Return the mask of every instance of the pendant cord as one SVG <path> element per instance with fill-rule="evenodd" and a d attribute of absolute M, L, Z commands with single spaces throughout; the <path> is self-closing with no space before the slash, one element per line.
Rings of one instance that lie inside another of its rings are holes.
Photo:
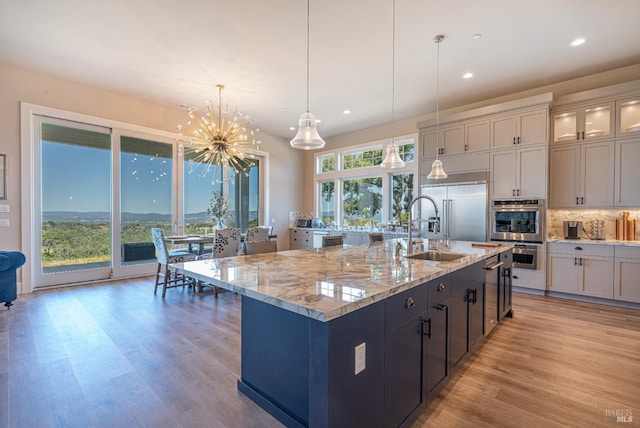
<path fill-rule="evenodd" d="M 306 61 L 307 71 L 306 80 L 307 78 L 306 87 L 307 91 L 306 92 L 307 99 L 306 106 L 306 110 L 309 114 L 309 96 L 310 90 L 309 92 L 310 70 L 309 72 L 310 66 L 310 52 L 309 54 L 310 48 L 310 0 L 307 0 L 307 54 Z"/>
<path fill-rule="evenodd" d="M 395 145 L 395 39 L 396 15 L 396 0 L 393 0 L 393 12 L 392 35 L 392 140 L 391 144 Z"/>

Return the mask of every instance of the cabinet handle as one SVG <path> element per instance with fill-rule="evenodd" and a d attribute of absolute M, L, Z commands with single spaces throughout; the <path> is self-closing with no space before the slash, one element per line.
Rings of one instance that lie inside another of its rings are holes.
<path fill-rule="evenodd" d="M 576 205 L 579 205 L 579 197 L 576 197 Z"/>
<path fill-rule="evenodd" d="M 517 144 L 520 144 L 520 138 L 518 135 L 517 140 Z"/>
<path fill-rule="evenodd" d="M 513 275 L 512 278 L 514 279 L 518 279 L 520 278 L 516 275 Z"/>
<path fill-rule="evenodd" d="M 405 308 L 409 309 L 415 306 L 415 302 L 413 298 L 409 297 L 406 301 L 405 304 Z"/>
<path fill-rule="evenodd" d="M 585 131 L 582 131 L 582 138 L 584 141 L 585 137 Z"/>
<path fill-rule="evenodd" d="M 435 309 L 442 311 L 446 310 L 447 308 L 448 310 L 448 305 L 441 304 L 437 304 L 435 307 Z"/>
<path fill-rule="evenodd" d="M 582 266 L 583 266 L 583 259 L 581 256 L 579 259 L 579 265 Z"/>
<path fill-rule="evenodd" d="M 516 145 L 516 137 L 513 137 L 513 144 Z"/>
<path fill-rule="evenodd" d="M 468 146 L 466 143 L 464 146 L 464 151 L 466 152 L 468 150 Z"/>
<path fill-rule="evenodd" d="M 578 264 L 577 259 L 577 257 L 574 257 L 574 266 Z"/>
<path fill-rule="evenodd" d="M 520 189 L 516 189 L 516 196 L 520 196 Z"/>
<path fill-rule="evenodd" d="M 439 285 L 437 287 L 437 291 L 440 292 L 444 292 L 446 289 L 444 284 L 443 283 L 439 283 Z"/>
<path fill-rule="evenodd" d="M 429 320 L 423 320 L 423 335 L 429 337 L 427 338 L 431 338 L 431 318 L 427 319 Z M 425 333 L 424 330 L 424 325 L 425 323 L 428 324 L 428 329 Z"/>
<path fill-rule="evenodd" d="M 515 196 L 515 189 L 512 189 L 512 196 L 516 197 Z"/>
<path fill-rule="evenodd" d="M 578 132 L 580 131 L 576 132 L 576 140 L 579 140 L 580 138 L 580 132 Z"/>
<path fill-rule="evenodd" d="M 578 246 L 574 248 L 574 250 L 581 251 L 583 250 L 583 248 L 579 246 Z"/>
<path fill-rule="evenodd" d="M 584 205 L 584 197 L 581 197 L 581 205 Z"/>
<path fill-rule="evenodd" d="M 474 306 L 477 302 L 477 289 L 473 289 L 475 290 L 472 290 L 473 300 L 473 301 Z"/>

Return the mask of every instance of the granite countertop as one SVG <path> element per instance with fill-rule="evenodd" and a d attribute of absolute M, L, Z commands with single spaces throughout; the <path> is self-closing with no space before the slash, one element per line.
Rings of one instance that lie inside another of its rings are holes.
<path fill-rule="evenodd" d="M 403 258 L 406 251 L 402 249 L 399 258 L 395 254 L 396 241 L 406 243 L 406 239 L 394 239 L 363 246 L 342 246 L 286 251 L 273 253 L 186 262 L 174 265 L 180 271 L 197 279 L 320 321 L 328 321 L 411 288 L 514 247 L 509 243 L 503 243 L 499 248 L 474 248 L 471 242 L 461 241 L 451 241 L 449 251 L 466 254 L 463 258 L 450 262 L 438 262 Z"/>
<path fill-rule="evenodd" d="M 579 239 L 552 239 L 551 238 L 547 239 L 547 243 L 563 243 L 591 245 L 598 245 L 621 246 L 635 246 L 640 247 L 640 241 L 618 240 L 607 239 L 603 240 Z"/>

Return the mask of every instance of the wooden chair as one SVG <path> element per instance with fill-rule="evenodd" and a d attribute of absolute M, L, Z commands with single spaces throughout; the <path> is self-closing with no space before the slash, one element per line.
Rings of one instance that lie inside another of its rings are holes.
<path fill-rule="evenodd" d="M 329 235 L 327 236 L 323 236 L 322 239 L 322 247 L 335 246 L 342 246 L 343 244 L 343 236 L 341 235 Z"/>
<path fill-rule="evenodd" d="M 179 274 L 169 266 L 173 263 L 178 263 L 195 260 L 196 256 L 186 250 L 176 250 L 168 251 L 165 241 L 163 230 L 158 228 L 152 228 L 151 232 L 156 252 L 158 263 L 155 283 L 154 294 L 157 294 L 157 289 L 160 284 L 160 278 L 163 277 L 163 285 L 162 298 L 165 298 L 167 289 L 188 285 L 189 286 L 195 286 L 195 280 Z"/>
<path fill-rule="evenodd" d="M 380 242 L 384 241 L 384 234 L 380 232 L 370 232 L 369 235 L 369 242 L 371 243 L 376 242 Z"/>
<path fill-rule="evenodd" d="M 253 241 L 245 242 L 245 254 L 248 255 L 276 252 L 277 252 L 277 241 Z"/>

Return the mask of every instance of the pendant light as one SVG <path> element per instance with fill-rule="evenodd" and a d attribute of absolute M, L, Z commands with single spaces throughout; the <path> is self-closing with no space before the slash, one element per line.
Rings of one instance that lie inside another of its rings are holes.
<path fill-rule="evenodd" d="M 387 168 L 391 169 L 404 167 L 405 163 L 398 153 L 395 143 L 395 20 L 396 1 L 393 0 L 393 13 L 392 36 L 392 139 L 386 149 L 386 155 L 380 166 L 383 168 Z"/>
<path fill-rule="evenodd" d="M 307 72 L 306 80 L 307 90 L 306 95 L 307 97 L 306 112 L 301 115 L 299 121 L 299 126 L 297 134 L 290 142 L 291 147 L 296 149 L 309 150 L 324 148 L 325 142 L 319 135 L 317 129 L 317 124 L 315 116 L 309 111 L 309 52 L 310 4 L 310 0 L 307 0 L 307 60 L 306 58 Z"/>
<path fill-rule="evenodd" d="M 442 162 L 438 159 L 439 149 L 439 80 L 440 58 L 440 44 L 444 39 L 444 35 L 436 35 L 433 40 L 437 46 L 437 65 L 436 80 L 437 82 L 436 93 L 436 158 L 432 164 L 432 169 L 427 178 L 436 180 L 448 178 L 448 176 L 444 170 Z"/>

